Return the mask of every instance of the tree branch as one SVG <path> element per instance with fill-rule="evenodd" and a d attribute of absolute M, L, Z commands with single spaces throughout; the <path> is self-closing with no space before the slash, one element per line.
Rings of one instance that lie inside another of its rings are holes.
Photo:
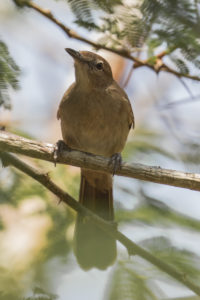
<path fill-rule="evenodd" d="M 200 288 L 189 280 L 185 274 L 178 271 L 173 267 L 167 264 L 136 244 L 116 229 L 113 225 L 101 218 L 96 215 L 82 205 L 65 192 L 52 181 L 47 174 L 42 173 L 36 169 L 30 166 L 24 162 L 12 155 L 7 153 L 0 152 L 0 156 L 6 165 L 11 165 L 28 175 L 40 183 L 49 190 L 60 199 L 76 211 L 86 216 L 90 217 L 94 224 L 101 228 L 123 244 L 128 251 L 131 256 L 136 254 L 146 260 L 171 276 L 193 291 L 198 295 L 200 295 Z"/>
<path fill-rule="evenodd" d="M 156 56 L 156 62 L 153 66 L 150 62 L 149 64 L 149 59 L 145 60 L 141 60 L 130 54 L 130 52 L 124 49 L 118 49 L 118 50 L 113 48 L 107 47 L 103 45 L 92 41 L 79 35 L 79 34 L 63 24 L 63 23 L 56 19 L 50 10 L 44 9 L 39 6 L 31 1 L 23 0 L 13 0 L 17 6 L 25 6 L 31 8 L 50 20 L 52 22 L 62 29 L 66 35 L 70 38 L 72 38 L 83 42 L 88 44 L 92 46 L 96 49 L 99 50 L 99 49 L 103 49 L 108 51 L 119 55 L 134 62 L 135 62 L 134 68 L 145 66 L 155 71 L 156 73 L 162 70 L 175 75 L 179 77 L 183 77 L 197 81 L 200 81 L 200 77 L 182 73 L 180 73 L 172 69 L 165 64 L 163 63 L 162 59 L 167 53 L 166 51 L 162 51 L 161 53 Z M 159 70 L 158 68 L 159 65 Z"/>
<path fill-rule="evenodd" d="M 123 163 L 121 167 L 115 174 L 118 175 L 167 185 L 185 188 L 193 190 L 200 191 L 200 174 L 192 173 L 187 173 L 173 170 L 163 169 L 159 167 L 152 166 L 148 166 L 141 164 L 131 163 L 133 164 Z M 53 155 L 54 153 L 54 144 L 44 143 L 27 139 L 4 131 L 0 131 L 0 151 L 11 152 L 25 155 L 31 157 L 40 159 L 55 163 Z M 104 157 L 73 150 L 71 151 L 63 151 L 56 161 L 58 163 L 67 164 L 83 168 L 107 172 L 112 174 L 113 170 L 111 165 L 109 165 L 109 159 Z"/>

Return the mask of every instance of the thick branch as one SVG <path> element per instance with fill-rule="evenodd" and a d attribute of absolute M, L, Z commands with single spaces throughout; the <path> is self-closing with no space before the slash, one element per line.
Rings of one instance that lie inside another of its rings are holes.
<path fill-rule="evenodd" d="M 63 23 L 56 19 L 50 10 L 44 9 L 39 6 L 31 1 L 23 0 L 13 0 L 16 4 L 22 6 L 26 6 L 33 9 L 39 13 L 47 18 L 63 30 L 66 35 L 70 38 L 72 38 L 83 42 L 88 44 L 92 46 L 96 49 L 103 49 L 113 53 L 117 54 L 134 62 L 135 62 L 134 68 L 145 66 L 157 72 L 162 70 L 175 75 L 175 76 L 188 78 L 196 81 L 200 81 L 200 77 L 182 73 L 180 73 L 172 69 L 165 64 L 163 63 L 162 58 L 168 54 L 164 51 L 163 51 L 159 54 L 156 57 L 156 61 L 155 65 L 150 64 L 147 60 L 141 60 L 130 54 L 131 53 L 124 49 L 118 49 L 118 50 L 113 48 L 107 47 L 106 46 L 92 41 L 88 39 L 81 36 L 77 33 L 68 27 L 63 24 Z"/>
<path fill-rule="evenodd" d="M 159 167 L 148 166 L 141 164 L 131 163 L 133 164 L 123 163 L 121 167 L 115 174 L 118 175 L 152 182 L 162 184 L 179 187 L 185 188 L 193 190 L 200 191 L 200 174 L 190 173 L 181 172 L 173 170 L 163 169 Z M 0 131 L 0 151 L 10 152 L 22 154 L 27 156 L 44 160 L 52 162 L 55 162 L 53 156 L 54 149 L 54 145 L 47 143 L 43 143 L 27 139 L 8 133 L 4 131 Z M 57 161 L 58 163 L 67 164 L 79 167 L 108 172 L 112 174 L 112 166 L 109 165 L 109 159 L 103 157 L 85 153 L 78 151 L 72 150 L 74 151 L 64 151 L 58 159 Z"/>
<path fill-rule="evenodd" d="M 12 165 L 36 180 L 58 197 L 61 200 L 71 207 L 76 211 L 91 218 L 92 221 L 99 227 L 104 230 L 112 236 L 123 244 L 127 249 L 130 255 L 134 255 L 136 254 L 154 265 L 186 286 L 193 291 L 198 295 L 200 295 L 200 287 L 194 284 L 189 280 L 185 274 L 178 271 L 173 267 L 167 264 L 133 242 L 124 235 L 117 230 L 113 225 L 99 217 L 87 209 L 68 194 L 61 189 L 50 179 L 48 175 L 40 172 L 36 169 L 28 165 L 22 161 L 11 154 L 5 153 L 0 152 L 0 156 L 6 165 Z"/>

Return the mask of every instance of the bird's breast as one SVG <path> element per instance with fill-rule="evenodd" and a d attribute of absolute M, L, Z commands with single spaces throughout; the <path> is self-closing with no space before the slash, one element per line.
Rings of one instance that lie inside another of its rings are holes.
<path fill-rule="evenodd" d="M 113 101 L 110 97 L 105 94 L 91 93 L 78 98 L 76 97 L 69 99 L 63 108 L 61 116 L 61 123 L 63 138 L 66 143 L 72 148 L 83 151 L 93 153 L 99 155 L 110 156 L 117 152 L 121 152 L 124 146 L 129 131 L 126 112 L 125 114 L 124 112 L 122 103 Z"/>

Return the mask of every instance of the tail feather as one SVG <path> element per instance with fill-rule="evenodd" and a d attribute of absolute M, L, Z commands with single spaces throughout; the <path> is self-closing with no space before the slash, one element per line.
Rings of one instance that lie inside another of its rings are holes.
<path fill-rule="evenodd" d="M 99 228 L 92 222 L 88 219 L 79 214 L 78 213 L 76 224 L 74 240 L 74 249 L 78 262 L 83 269 L 89 269 L 93 267 L 100 269 L 105 269 L 114 263 L 116 256 L 116 243 L 115 239 Z M 93 172 L 91 178 L 91 170 L 90 173 L 90 177 L 93 181 L 89 180 L 89 179 L 83 171 L 81 177 L 81 182 L 79 202 L 92 211 L 104 219 L 112 222 L 114 218 L 112 188 L 112 184 L 108 187 L 105 183 L 103 188 L 102 184 L 109 178 L 105 178 L 110 174 L 103 174 L 103 177 L 96 172 Z"/>

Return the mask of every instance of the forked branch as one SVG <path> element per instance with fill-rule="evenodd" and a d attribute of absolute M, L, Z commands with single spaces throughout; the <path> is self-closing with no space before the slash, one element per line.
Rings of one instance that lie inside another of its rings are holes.
<path fill-rule="evenodd" d="M 52 181 L 47 174 L 45 174 L 30 166 L 26 163 L 11 154 L 7 153 L 0 152 L 0 157 L 5 165 L 9 165 L 13 166 L 31 177 L 40 183 L 46 188 L 59 198 L 60 200 L 64 202 L 76 211 L 90 218 L 94 223 L 96 225 L 108 233 L 124 245 L 130 255 L 138 255 L 144 259 L 157 267 L 181 283 L 186 286 L 198 295 L 200 295 L 200 287 L 199 287 L 188 279 L 185 273 L 178 272 L 173 266 L 167 264 L 163 261 L 153 255 L 149 252 L 139 246 L 124 235 L 116 229 L 116 227 L 111 224 L 103 219 L 99 217 L 86 208 L 74 199 L 67 193 L 65 192 Z"/>

